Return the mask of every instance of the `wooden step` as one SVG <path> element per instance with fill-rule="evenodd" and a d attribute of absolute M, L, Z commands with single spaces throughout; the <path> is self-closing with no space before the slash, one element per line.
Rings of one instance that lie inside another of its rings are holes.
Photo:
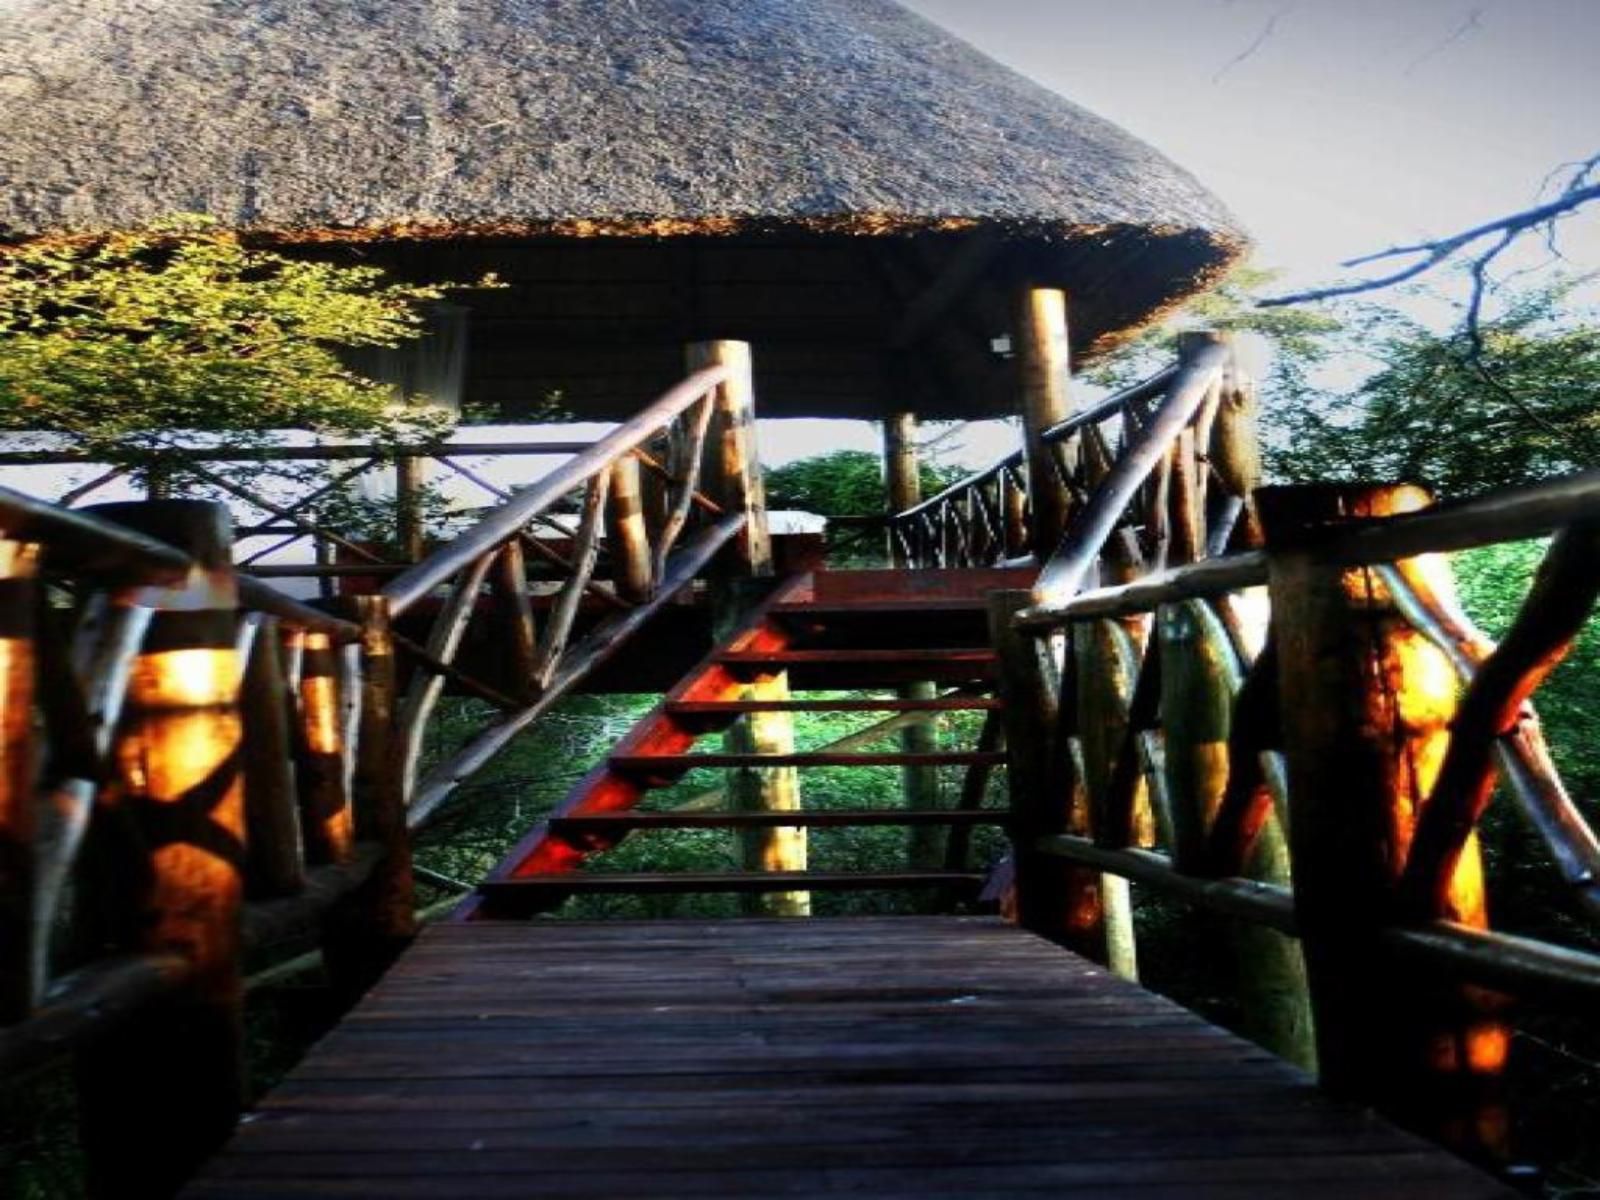
<path fill-rule="evenodd" d="M 903 809 L 853 809 L 783 811 L 613 812 L 553 819 L 548 825 L 556 835 L 609 834 L 638 830 L 806 827 L 1005 825 L 1011 817 L 1005 810 Z"/>
<path fill-rule="evenodd" d="M 872 873 L 814 871 L 810 872 L 659 872 L 642 873 L 576 872 L 528 876 L 482 883 L 478 890 L 485 898 L 514 907 L 520 902 L 535 902 L 540 894 L 637 894 L 642 895 L 818 891 L 890 890 L 936 887 L 978 892 L 986 879 L 982 873 L 946 871 L 911 871 Z"/>
<path fill-rule="evenodd" d="M 711 769 L 781 767 L 942 766 L 1002 765 L 1007 761 L 1003 752 L 952 751 L 918 753 L 894 752 L 751 754 L 614 755 L 608 761 L 611 768 L 617 772 L 640 774 L 681 774 L 694 769 Z"/>
<path fill-rule="evenodd" d="M 684 716 L 721 716 L 765 712 L 893 712 L 982 711 L 1000 709 L 1001 701 L 991 697 L 947 697 L 928 699 L 880 699 L 732 701 L 669 701 L 666 707 L 671 714 Z"/>
<path fill-rule="evenodd" d="M 731 651 L 718 655 L 718 662 L 728 666 L 756 667 L 801 665 L 922 664 L 989 666 L 995 662 L 995 651 L 985 648 L 935 648 L 902 649 L 855 649 L 851 648 L 754 651 Z"/>
<path fill-rule="evenodd" d="M 803 600 L 780 603 L 772 608 L 773 613 L 781 617 L 804 617 L 825 620 L 833 618 L 872 617 L 902 613 L 921 614 L 956 613 L 987 613 L 987 600 L 982 597 L 952 596 L 918 597 L 822 603 Z"/>

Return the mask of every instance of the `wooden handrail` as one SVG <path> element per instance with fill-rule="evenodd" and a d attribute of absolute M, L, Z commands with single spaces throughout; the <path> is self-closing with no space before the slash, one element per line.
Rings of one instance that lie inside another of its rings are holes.
<path fill-rule="evenodd" d="M 1078 591 L 1136 493 L 1185 428 L 1192 422 L 1228 361 L 1228 349 L 1221 345 L 1207 345 L 1177 372 L 1159 409 L 1137 438 L 1116 461 L 1083 510 L 1077 514 L 1060 547 L 1044 567 L 1035 588 L 1044 602 L 1064 600 Z"/>
<path fill-rule="evenodd" d="M 375 459 L 385 461 L 399 457 L 431 458 L 440 455 L 475 456 L 546 456 L 578 454 L 593 444 L 589 441 L 551 441 L 493 442 L 430 441 L 413 444 L 387 443 L 362 443 L 244 447 L 160 447 L 159 456 L 172 461 L 205 463 L 218 462 L 292 461 L 311 462 Z M 0 467 L 102 464 L 107 459 L 88 451 L 0 451 Z"/>
<path fill-rule="evenodd" d="M 728 369 L 713 366 L 693 373 L 627 422 L 495 510 L 447 546 L 386 585 L 383 591 L 397 617 L 474 561 L 516 535 L 529 521 L 635 448 L 730 378 Z"/>
<path fill-rule="evenodd" d="M 1053 426 L 1042 435 L 1047 442 L 1059 442 L 1088 426 L 1100 423 L 1117 415 L 1130 405 L 1142 402 L 1161 395 L 1173 382 L 1178 372 L 1178 367 L 1170 367 L 1109 397 Z M 900 513 L 891 513 L 879 519 L 898 524 L 907 523 L 935 509 L 1008 468 L 1014 468 L 1023 462 L 1023 453 L 1019 450 L 1000 459 L 985 468 L 950 485 L 932 497 Z"/>

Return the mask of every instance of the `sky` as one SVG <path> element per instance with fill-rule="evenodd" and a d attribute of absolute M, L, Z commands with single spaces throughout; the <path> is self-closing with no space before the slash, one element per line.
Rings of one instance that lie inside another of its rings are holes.
<path fill-rule="evenodd" d="M 1011 66 L 1145 139 L 1196 175 L 1231 207 L 1256 238 L 1260 262 L 1286 270 L 1286 283 L 1305 287 L 1337 278 L 1339 261 L 1393 245 L 1455 232 L 1532 204 L 1546 175 L 1560 164 L 1600 152 L 1600 0 L 1104 0 L 907 0 L 909 6 Z M 1563 244 L 1578 265 L 1600 269 L 1600 215 L 1570 223 Z"/>
<path fill-rule="evenodd" d="M 1280 270 L 1284 290 L 1300 290 L 1345 280 L 1339 263 L 1355 256 L 1454 233 L 1533 205 L 1552 169 L 1600 152 L 1600 0 L 901 0 L 909 7 L 1015 69 L 1149 142 L 1198 178 L 1233 210 L 1256 242 L 1256 263 Z M 838 448 L 875 449 L 877 432 L 861 424 L 792 421 L 763 444 L 770 462 Z M 1574 272 L 1600 271 L 1600 204 L 1563 225 L 1560 246 Z M 950 459 L 976 467 L 1010 451 L 1015 435 L 987 424 L 970 427 Z M 1549 256 L 1532 240 L 1514 268 L 1543 264 Z"/>

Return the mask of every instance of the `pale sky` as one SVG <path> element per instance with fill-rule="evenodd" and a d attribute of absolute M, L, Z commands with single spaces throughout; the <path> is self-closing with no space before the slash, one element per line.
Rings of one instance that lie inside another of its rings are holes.
<path fill-rule="evenodd" d="M 1544 176 L 1558 164 L 1600 152 L 1600 0 L 907 0 L 908 6 L 957 33 L 988 53 L 1143 138 L 1194 173 L 1234 210 L 1257 239 L 1264 264 L 1285 267 L 1299 284 L 1321 283 L 1338 274 L 1337 262 L 1400 242 L 1449 233 L 1530 205 Z M 1600 213 L 1569 222 L 1563 244 L 1577 266 L 1600 269 Z"/>
<path fill-rule="evenodd" d="M 1446 235 L 1530 206 L 1551 169 L 1600 152 L 1600 0 L 901 0 L 992 56 L 1148 141 L 1195 175 L 1232 208 L 1257 241 L 1259 263 L 1284 270 L 1284 286 L 1295 290 L 1338 281 L 1340 261 L 1403 243 Z M 763 443 L 769 460 L 778 462 L 839 447 L 874 449 L 878 434 L 862 423 L 793 421 Z M 1563 225 L 1561 246 L 1573 271 L 1600 271 L 1600 204 Z M 977 466 L 1011 450 L 1013 434 L 974 425 L 955 460 Z M 1531 241 L 1520 267 L 1548 257 Z"/>

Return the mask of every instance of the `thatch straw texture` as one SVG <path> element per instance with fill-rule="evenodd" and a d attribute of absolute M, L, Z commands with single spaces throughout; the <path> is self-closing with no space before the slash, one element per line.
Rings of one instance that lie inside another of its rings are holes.
<path fill-rule="evenodd" d="M 0 230 L 14 237 L 66 229 L 106 229 L 184 211 L 206 211 L 231 224 L 295 236 L 567 232 L 735 232 L 750 222 L 869 232 L 1001 223 L 1069 236 L 1128 226 L 1211 241 L 1225 258 L 1239 238 L 1227 212 L 1185 172 L 1119 128 L 1023 78 L 889 0 L 0 0 Z"/>

